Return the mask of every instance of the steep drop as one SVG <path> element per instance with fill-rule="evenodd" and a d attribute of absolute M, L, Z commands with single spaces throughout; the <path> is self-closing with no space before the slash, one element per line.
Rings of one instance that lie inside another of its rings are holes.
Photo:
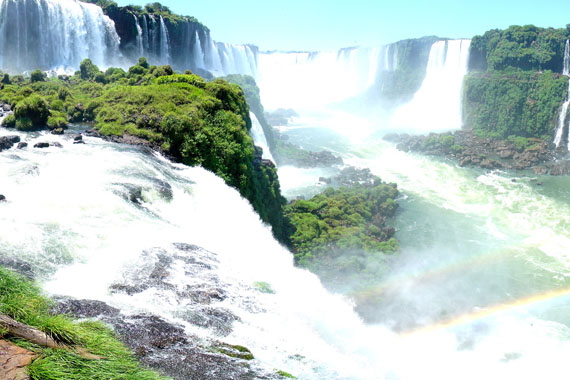
<path fill-rule="evenodd" d="M 429 57 L 426 76 L 422 85 L 411 101 L 396 110 L 391 122 L 393 128 L 403 132 L 435 132 L 461 128 L 461 89 L 463 78 L 467 71 L 467 65 L 469 53 L 470 40 L 448 40 L 435 42 L 432 46 Z"/>
<path fill-rule="evenodd" d="M 77 69 L 82 59 L 89 58 L 100 67 L 109 67 L 119 58 L 119 38 L 115 30 L 114 23 L 106 16 L 98 6 L 74 0 L 0 0 L 0 66 L 4 71 L 21 73 L 26 70 L 33 70 L 39 68 L 44 70 L 55 69 L 67 71 Z"/>

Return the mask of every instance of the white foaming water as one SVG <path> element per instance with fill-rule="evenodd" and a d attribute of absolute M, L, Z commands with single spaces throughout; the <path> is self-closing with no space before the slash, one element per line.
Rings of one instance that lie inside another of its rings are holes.
<path fill-rule="evenodd" d="M 410 102 L 396 110 L 391 122 L 393 127 L 405 132 L 436 132 L 461 128 L 461 90 L 463 78 L 467 72 L 467 65 L 469 52 L 470 40 L 449 40 L 435 42 L 431 47 L 426 75 L 421 87 Z"/>
<path fill-rule="evenodd" d="M 214 175 L 202 169 L 175 165 L 157 156 L 143 153 L 137 149 L 86 138 L 87 145 L 74 145 L 71 140 L 59 136 L 19 134 L 32 146 L 36 141 L 58 141 L 64 148 L 11 150 L 0 153 L 0 174 L 3 179 L 2 192 L 9 201 L 0 204 L 0 249 L 4 256 L 14 256 L 44 266 L 50 279 L 45 286 L 51 293 L 102 300 L 128 313 L 149 312 L 182 324 L 192 333 L 249 347 L 257 359 L 254 363 L 271 371 L 275 368 L 284 369 L 303 379 L 474 379 L 499 376 L 524 379 L 549 378 L 564 371 L 570 333 L 566 327 L 525 316 L 525 309 L 506 311 L 479 321 L 474 327 L 428 331 L 402 337 L 382 327 L 364 325 L 343 298 L 326 293 L 314 275 L 293 266 L 292 255 L 276 242 L 246 201 Z M 109 293 L 109 286 L 130 277 L 134 271 L 152 262 L 154 255 L 142 252 L 161 247 L 161 253 L 176 259 L 173 242 L 195 244 L 213 252 L 213 270 L 195 276 L 173 273 L 170 279 L 176 290 L 153 288 L 132 296 Z M 221 339 L 215 332 L 192 325 L 182 318 L 188 306 L 174 296 L 186 287 L 204 283 L 222 288 L 228 296 L 221 305 L 239 317 L 230 336 Z M 143 188 L 141 204 L 130 203 L 120 192 L 127 184 Z M 169 183 L 173 194 L 171 201 L 160 197 L 155 188 L 158 180 Z M 261 294 L 252 284 L 257 281 L 267 282 L 276 294 Z M 409 183 L 417 183 L 422 170 L 408 172 Z M 405 163 L 414 159 L 406 155 L 395 168 L 410 168 Z M 446 190 L 454 177 L 448 176 L 450 182 L 432 191 Z M 470 348 L 459 349 L 468 343 Z"/>
<path fill-rule="evenodd" d="M 133 17 L 135 21 L 137 31 L 136 42 L 136 47 L 139 58 L 144 56 L 144 48 L 143 31 L 138 20 L 137 16 L 133 14 Z"/>
<path fill-rule="evenodd" d="M 290 108 L 301 110 L 309 105 L 313 107 L 322 107 L 331 103 L 338 102 L 361 93 L 374 84 L 378 73 L 383 70 L 392 70 L 396 68 L 392 61 L 389 46 L 377 48 L 348 48 L 337 51 L 319 52 L 265 52 L 258 55 L 259 62 L 257 79 L 264 105 L 269 109 Z"/>
<path fill-rule="evenodd" d="M 170 63 L 170 40 L 168 32 L 164 20 L 162 16 L 160 16 L 160 50 L 159 48 L 160 54 L 161 64 L 165 65 Z"/>
<path fill-rule="evenodd" d="M 570 78 L 567 98 L 565 102 L 563 103 L 559 117 L 558 125 L 555 136 L 554 143 L 558 148 L 561 144 L 564 127 L 564 122 L 566 118 L 567 113 L 570 102 Z M 563 65 L 563 75 L 570 76 L 570 41 L 567 39 L 565 46 Z M 568 148 L 570 151 L 570 123 L 569 125 Z"/>
<path fill-rule="evenodd" d="M 268 160 L 274 161 L 272 156 L 262 127 L 259 121 L 253 112 L 250 112 L 250 117 L 252 122 L 251 135 L 253 139 L 255 144 L 263 149 L 263 158 Z"/>
<path fill-rule="evenodd" d="M 5 71 L 21 73 L 26 70 L 41 69 L 67 68 L 77 69 L 82 59 L 89 58 L 98 66 L 105 68 L 113 64 L 119 56 L 119 40 L 113 21 L 105 15 L 98 6 L 73 0 L 0 0 L 0 67 Z"/>

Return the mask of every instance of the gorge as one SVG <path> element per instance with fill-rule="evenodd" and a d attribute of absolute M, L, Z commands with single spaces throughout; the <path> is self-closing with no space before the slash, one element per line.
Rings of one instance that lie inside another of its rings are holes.
<path fill-rule="evenodd" d="M 0 0 L 0 52 L 2 119 L 0 161 L 0 264 L 34 279 L 57 303 L 57 310 L 82 318 L 96 318 L 111 326 L 142 363 L 173 379 L 359 379 L 556 378 L 565 373 L 570 344 L 569 290 L 570 178 L 546 174 L 552 166 L 568 162 L 568 29 L 544 29 L 530 26 L 496 29 L 468 40 L 427 37 L 399 41 L 387 45 L 314 52 L 262 51 L 254 45 L 234 45 L 214 41 L 209 29 L 194 18 L 176 15 L 159 5 L 120 7 L 108 0 L 93 4 L 60 0 Z M 519 167 L 485 168 L 473 162 L 460 166 L 457 157 L 474 148 L 459 138 L 469 132 L 487 148 L 484 159 L 512 164 L 519 155 L 548 154 L 540 163 Z M 396 133 L 417 140 L 418 149 L 402 149 L 384 136 Z M 294 235 L 283 218 L 295 207 L 305 214 Z M 43 99 L 45 119 L 41 126 L 26 124 L 32 111 Z M 297 242 L 319 243 L 319 251 L 303 251 L 286 241 L 293 236 Z M 338 237 L 338 224 L 367 228 Z M 342 186 L 352 181 L 355 189 L 342 201 Z M 315 165 L 301 165 L 294 155 L 305 155 Z M 511 157 L 499 157 L 499 147 L 508 147 Z M 384 248 L 392 234 L 399 244 Z M 547 167 L 547 172 L 532 172 L 535 165 Z M 364 249 L 358 243 L 374 241 Z"/>

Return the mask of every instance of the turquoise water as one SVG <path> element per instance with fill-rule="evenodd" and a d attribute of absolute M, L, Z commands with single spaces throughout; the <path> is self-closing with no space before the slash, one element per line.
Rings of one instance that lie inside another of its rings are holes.
<path fill-rule="evenodd" d="M 396 228 L 402 251 L 398 255 L 390 257 L 371 283 L 362 284 L 352 278 L 353 285 L 335 288 L 355 298 L 362 316 L 370 323 L 380 323 L 402 330 L 444 322 L 457 317 L 503 306 L 521 318 L 537 318 L 570 327 L 570 295 L 554 296 L 550 293 L 570 287 L 570 177 L 535 176 L 526 172 L 491 172 L 476 168 L 462 168 L 449 159 L 399 152 L 393 144 L 380 140 L 381 131 L 371 129 L 370 137 L 354 142 L 347 138 L 350 128 L 342 134 L 327 128 L 324 121 L 319 128 L 308 122 L 304 129 L 302 118 L 293 129 L 285 132 L 291 141 L 313 150 L 328 149 L 342 155 L 346 164 L 369 168 L 384 180 L 397 183 L 401 192 L 398 214 L 390 223 Z M 286 194 L 293 192 L 285 180 L 282 184 Z M 548 299 L 537 302 L 528 302 L 531 297 Z M 515 309 L 508 306 L 517 303 L 525 304 Z"/>

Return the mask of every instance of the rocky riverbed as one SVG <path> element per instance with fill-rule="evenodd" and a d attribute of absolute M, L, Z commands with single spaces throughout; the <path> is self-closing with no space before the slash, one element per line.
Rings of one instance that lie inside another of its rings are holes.
<path fill-rule="evenodd" d="M 385 140 L 396 143 L 398 149 L 407 152 L 416 152 L 428 155 L 441 156 L 455 160 L 461 166 L 474 166 L 486 169 L 523 170 L 531 170 L 538 175 L 550 174 L 555 175 L 570 175 L 570 161 L 564 160 L 563 154 L 557 153 L 550 144 L 540 139 L 530 138 L 499 139 L 478 137 L 470 131 L 458 131 L 438 134 L 434 133 L 427 135 L 413 136 L 406 134 L 391 134 L 384 136 Z"/>

